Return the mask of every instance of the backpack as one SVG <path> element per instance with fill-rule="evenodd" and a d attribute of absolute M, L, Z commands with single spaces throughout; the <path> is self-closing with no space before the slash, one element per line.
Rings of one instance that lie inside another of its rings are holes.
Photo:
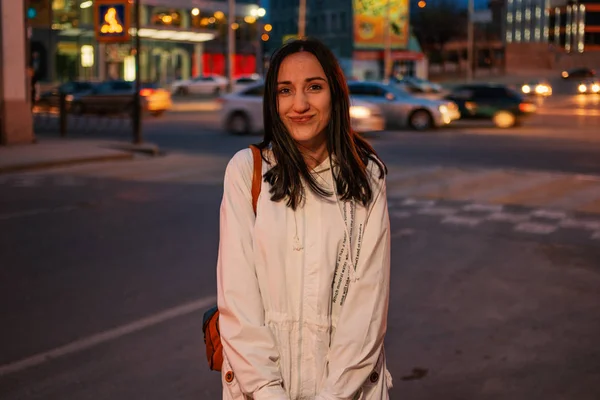
<path fill-rule="evenodd" d="M 219 313 L 218 308 L 216 305 L 204 313 L 203 320 L 203 328 L 204 340 L 206 348 L 206 354 L 210 370 L 221 371 L 223 360 L 223 349 L 220 336 L 219 323 Z M 261 190 L 262 176 L 262 157 L 260 149 L 252 144 L 251 147 L 253 155 L 252 195 L 252 205 L 255 216 L 256 214 L 258 198 Z"/>

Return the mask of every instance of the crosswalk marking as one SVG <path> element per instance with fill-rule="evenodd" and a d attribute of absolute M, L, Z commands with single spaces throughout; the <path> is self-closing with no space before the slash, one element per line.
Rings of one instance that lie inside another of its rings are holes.
<path fill-rule="evenodd" d="M 554 232 L 558 228 L 554 225 L 528 222 L 523 223 L 519 224 L 514 228 L 516 231 L 529 233 L 536 234 L 542 234 L 546 235 Z"/>
<path fill-rule="evenodd" d="M 467 201 L 472 204 L 463 205 L 465 211 L 494 213 L 491 218 L 497 221 L 515 221 L 520 217 L 505 212 L 510 205 L 522 205 L 540 208 L 537 215 L 542 218 L 552 218 L 552 212 L 557 219 L 566 211 L 576 211 L 600 213 L 600 176 L 565 174 L 505 169 L 464 168 L 442 166 L 396 166 L 392 165 L 387 180 L 387 192 L 392 206 L 398 203 L 404 207 L 420 208 L 433 205 L 436 200 Z M 202 154 L 171 153 L 165 156 L 152 158 L 140 157 L 126 162 L 100 163 L 0 176 L 0 186 L 25 189 L 46 186 L 73 187 L 102 184 L 103 179 L 127 182 L 166 182 L 170 183 L 220 185 L 229 156 L 217 154 L 212 155 Z M 427 213 L 445 213 L 434 208 Z"/>

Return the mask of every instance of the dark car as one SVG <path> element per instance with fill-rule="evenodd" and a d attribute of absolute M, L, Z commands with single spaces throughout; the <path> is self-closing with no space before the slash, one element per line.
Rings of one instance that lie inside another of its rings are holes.
<path fill-rule="evenodd" d="M 135 88 L 134 82 L 119 80 L 107 81 L 95 85 L 91 90 L 70 95 L 67 96 L 70 112 L 77 115 L 84 114 L 129 114 L 133 111 L 133 107 Z M 170 92 L 159 87 L 154 83 L 142 83 L 140 92 L 142 109 L 156 116 L 171 108 L 172 105 Z"/>
<path fill-rule="evenodd" d="M 53 109 L 58 109 L 60 102 L 60 94 L 62 93 L 66 95 L 78 95 L 89 92 L 94 89 L 94 83 L 86 81 L 69 81 L 49 91 L 42 93 L 36 103 L 37 107 L 44 110 Z"/>
<path fill-rule="evenodd" d="M 497 127 L 506 128 L 515 126 L 521 123 L 523 118 L 535 112 L 537 108 L 535 104 L 530 101 L 525 99 L 523 95 L 503 85 L 487 84 L 472 84 L 457 86 L 446 98 L 453 101 L 458 105 L 461 116 L 461 119 L 490 119 Z"/>
<path fill-rule="evenodd" d="M 561 75 L 563 79 L 575 79 L 592 78 L 596 76 L 595 70 L 588 68 L 583 67 L 573 68 L 574 69 L 566 70 L 562 71 Z"/>

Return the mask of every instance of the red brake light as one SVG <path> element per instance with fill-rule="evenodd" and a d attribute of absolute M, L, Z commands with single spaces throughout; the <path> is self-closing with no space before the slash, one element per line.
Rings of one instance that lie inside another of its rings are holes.
<path fill-rule="evenodd" d="M 535 112 L 536 110 L 536 105 L 532 103 L 525 103 L 525 102 L 519 104 L 519 109 L 521 112 L 528 113 Z"/>
<path fill-rule="evenodd" d="M 147 96 L 151 95 L 154 91 L 153 89 L 145 88 L 140 90 L 140 96 L 146 97 Z"/>

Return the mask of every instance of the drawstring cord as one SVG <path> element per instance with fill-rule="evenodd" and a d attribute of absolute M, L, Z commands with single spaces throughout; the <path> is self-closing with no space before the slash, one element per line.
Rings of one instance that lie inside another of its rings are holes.
<path fill-rule="evenodd" d="M 301 243 L 298 234 L 298 226 L 296 213 L 299 211 L 295 210 L 293 212 L 294 217 L 295 231 L 295 235 L 293 241 L 293 250 L 296 251 L 300 251 L 304 249 L 304 248 Z"/>

